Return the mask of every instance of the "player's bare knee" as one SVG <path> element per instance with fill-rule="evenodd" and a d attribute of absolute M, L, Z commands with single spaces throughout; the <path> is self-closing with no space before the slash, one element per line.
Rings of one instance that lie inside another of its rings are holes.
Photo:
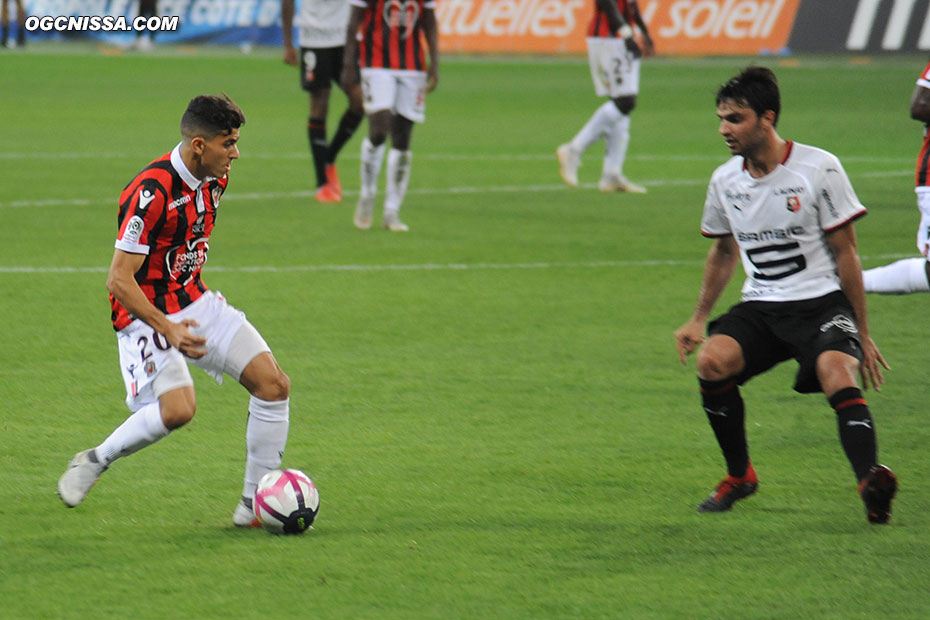
<path fill-rule="evenodd" d="M 699 354 L 697 360 L 697 371 L 698 377 L 704 380 L 713 381 L 722 380 L 728 376 L 721 362 L 717 357 L 702 350 Z"/>
<path fill-rule="evenodd" d="M 822 353 L 817 357 L 816 370 L 823 392 L 828 395 L 833 393 L 843 388 L 858 385 L 859 360 L 852 356 L 840 351 L 830 350 Z"/>
<path fill-rule="evenodd" d="M 175 398 L 162 398 L 160 401 L 160 411 L 163 424 L 170 430 L 174 430 L 188 423 L 194 418 L 196 410 L 196 401 L 192 398 L 179 397 Z"/>
<path fill-rule="evenodd" d="M 705 380 L 714 381 L 722 380 L 737 375 L 743 368 L 743 362 L 741 357 L 733 355 L 731 351 L 709 346 L 705 346 L 698 355 L 697 362 L 697 371 L 698 377 Z"/>
<path fill-rule="evenodd" d="M 256 397 L 268 401 L 279 401 L 289 399 L 290 389 L 290 378 L 282 371 L 278 368 L 277 371 L 266 378 L 260 383 L 255 388 L 251 393 Z"/>

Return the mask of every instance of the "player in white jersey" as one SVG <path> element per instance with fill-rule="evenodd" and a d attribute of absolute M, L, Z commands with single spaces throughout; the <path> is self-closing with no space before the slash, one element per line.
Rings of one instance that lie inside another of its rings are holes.
<path fill-rule="evenodd" d="M 364 116 L 361 88 L 357 84 L 347 89 L 340 84 L 349 11 L 349 0 L 302 0 L 299 14 L 294 21 L 294 0 L 282 0 L 281 11 L 285 63 L 300 67 L 301 87 L 309 92 L 310 110 L 307 128 L 312 158 L 317 181 L 316 200 L 320 202 L 340 202 L 342 190 L 335 164 L 339 151 L 356 131 Z M 333 81 L 343 89 L 348 99 L 348 105 L 331 140 L 327 140 L 326 125 L 331 88 Z M 299 55 L 293 44 L 293 27 L 295 23 L 298 29 Z"/>
<path fill-rule="evenodd" d="M 681 362 L 703 342 L 696 362 L 703 406 L 726 461 L 728 475 L 697 509 L 702 512 L 722 512 L 757 490 L 758 478 L 749 457 L 744 421 L 745 413 L 739 385 L 792 357 L 800 364 L 793 389 L 802 393 L 823 392 L 836 412 L 841 444 L 854 472 L 870 524 L 887 523 L 898 483 L 891 469 L 877 463 L 877 443 L 872 416 L 858 384 L 858 376 L 878 390 L 883 382 L 882 367 L 888 367 L 869 333 L 864 290 L 853 222 L 865 213 L 838 159 L 828 152 L 782 139 L 776 129 L 781 106 L 776 76 L 766 67 L 750 67 L 724 84 L 716 95 L 719 130 L 734 157 L 714 171 L 709 185 L 701 225 L 703 234 L 714 239 L 706 263 L 697 305 L 692 317 L 674 333 Z M 707 325 L 709 314 L 732 276 L 740 259 L 747 275 L 741 302 Z"/>

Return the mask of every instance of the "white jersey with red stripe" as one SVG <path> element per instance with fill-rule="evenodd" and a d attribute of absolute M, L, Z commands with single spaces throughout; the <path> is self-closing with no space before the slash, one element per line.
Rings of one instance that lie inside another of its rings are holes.
<path fill-rule="evenodd" d="M 825 236 L 866 213 L 866 208 L 860 203 L 838 158 L 825 150 L 789 141 L 786 159 L 765 177 L 753 178 L 746 169 L 743 157 L 735 156 L 716 169 L 709 184 L 701 226 L 702 234 L 710 238 L 733 235 L 738 244 L 746 278 L 742 291 L 742 301 L 792 301 L 816 298 L 840 289 L 837 266 Z"/>

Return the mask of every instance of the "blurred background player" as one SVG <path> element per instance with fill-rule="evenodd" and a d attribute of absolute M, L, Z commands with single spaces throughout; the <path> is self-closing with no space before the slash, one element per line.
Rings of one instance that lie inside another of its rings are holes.
<path fill-rule="evenodd" d="M 591 73 L 597 95 L 609 97 L 571 141 L 558 147 L 557 154 L 562 178 L 571 188 L 578 185 L 578 169 L 581 165 L 581 155 L 595 142 L 602 138 L 606 141 L 601 178 L 597 189 L 606 193 L 617 191 L 645 193 L 645 188 L 629 181 L 622 173 L 630 137 L 630 113 L 634 109 L 638 92 L 641 55 L 654 55 L 654 45 L 640 14 L 636 0 L 595 0 L 594 15 L 588 27 L 586 40 Z M 634 22 L 642 35 L 643 49 L 636 43 L 632 26 Z"/>
<path fill-rule="evenodd" d="M 701 224 L 701 234 L 714 240 L 706 261 L 697 303 L 692 317 L 674 333 L 681 362 L 703 342 L 696 362 L 702 403 L 725 460 L 728 474 L 697 508 L 701 513 L 722 513 L 757 490 L 758 480 L 749 456 L 745 428 L 745 409 L 739 386 L 791 357 L 799 363 L 793 389 L 801 393 L 822 392 L 835 412 L 840 441 L 854 473 L 870 524 L 887 524 L 898 483 L 891 469 L 877 463 L 877 442 L 873 419 L 858 383 L 860 374 L 865 388 L 880 389 L 885 361 L 871 337 L 853 221 L 866 214 L 838 158 L 821 149 L 785 140 L 776 131 L 780 113 L 780 95 L 775 74 L 765 67 L 749 67 L 719 88 L 716 99 L 719 132 L 733 156 L 714 171 L 708 187 Z M 707 318 L 741 261 L 745 272 L 741 302 L 707 325 Z"/>
<path fill-rule="evenodd" d="M 9 10 L 9 2 L 15 2 L 16 8 L 16 23 L 18 27 L 15 46 L 23 47 L 26 41 L 25 36 L 25 13 L 23 0 L 0 0 L 0 48 L 5 47 L 13 47 L 9 40 L 10 29 Z"/>
<path fill-rule="evenodd" d="M 133 46 L 140 51 L 149 51 L 153 49 L 154 45 L 155 30 L 139 30 L 136 34 L 136 39 Z M 157 0 L 139 0 L 138 7 L 138 16 L 148 18 L 155 17 L 158 15 Z"/>
<path fill-rule="evenodd" d="M 917 233 L 917 249 L 924 257 L 903 259 L 887 265 L 864 271 L 865 292 L 885 294 L 905 294 L 930 291 L 930 220 L 930 63 L 928 63 L 917 81 L 910 102 L 910 118 L 924 123 L 924 134 L 922 146 L 916 163 L 916 187 L 917 205 L 920 212 L 920 221 Z"/>
<path fill-rule="evenodd" d="M 317 181 L 316 200 L 323 202 L 340 202 L 343 194 L 335 164 L 338 153 L 356 131 L 363 118 L 362 94 L 358 79 L 348 88 L 341 86 L 340 80 L 342 73 L 349 8 L 349 0 L 303 0 L 296 22 L 299 32 L 300 57 L 293 44 L 294 0 L 282 0 L 281 13 L 283 30 L 284 62 L 300 67 L 301 88 L 309 92 L 310 110 L 307 127 L 309 143 Z M 331 141 L 327 143 L 327 130 L 326 126 L 332 82 L 342 87 L 348 99 L 348 107 L 341 117 L 338 127 Z M 357 64 L 354 59 L 350 66 L 357 72 Z"/>
<path fill-rule="evenodd" d="M 233 514 L 233 524 L 244 527 L 259 525 L 252 512 L 252 501 L 260 477 L 280 466 L 289 428 L 289 379 L 279 366 L 265 341 L 241 311 L 228 304 L 222 295 L 208 289 L 201 277 L 219 203 L 226 189 L 231 163 L 239 157 L 238 139 L 245 117 L 240 108 L 226 96 L 201 95 L 191 100 L 180 121 L 182 140 L 174 149 L 147 165 L 125 188 L 120 197 L 117 238 L 107 281 L 126 394 L 126 402 L 132 414 L 98 446 L 76 453 L 58 482 L 58 494 L 69 508 L 79 505 L 104 471 L 117 459 L 135 453 L 163 438 L 195 417 L 196 397 L 188 363 L 196 364 L 221 384 L 225 373 L 243 385 L 250 394 L 246 432 L 246 462 L 242 497 Z"/>
<path fill-rule="evenodd" d="M 351 9 L 346 39 L 342 84 L 348 90 L 358 82 L 359 76 L 353 66 L 353 59 L 358 58 L 360 69 L 365 113 L 369 121 L 369 134 L 363 141 L 361 149 L 361 189 L 354 217 L 354 225 L 362 230 L 370 228 L 375 197 L 388 134 L 392 140 L 387 157 L 387 175 L 382 222 L 383 227 L 391 231 L 407 231 L 408 227 L 399 218 L 399 212 L 409 183 L 412 157 L 410 146 L 413 124 L 424 122 L 426 95 L 437 87 L 439 72 L 438 30 L 434 11 L 436 0 L 407 0 L 402 4 L 394 0 L 351 0 Z M 429 66 L 424 61 L 424 40 L 429 53 Z"/>

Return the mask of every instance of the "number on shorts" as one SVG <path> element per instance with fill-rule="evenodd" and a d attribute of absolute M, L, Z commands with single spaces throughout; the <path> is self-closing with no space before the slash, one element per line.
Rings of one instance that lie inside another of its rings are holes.
<path fill-rule="evenodd" d="M 153 331 L 151 337 L 152 343 L 154 344 L 155 348 L 161 351 L 166 351 L 171 348 L 171 346 L 163 335 L 157 332 Z M 137 341 L 141 354 L 141 358 L 143 361 L 151 357 L 152 353 L 147 350 L 149 339 L 147 336 L 141 336 Z"/>
<path fill-rule="evenodd" d="M 615 83 L 619 85 L 623 83 L 623 75 L 625 71 L 624 66 L 624 59 L 620 57 L 617 57 L 613 59 L 614 61 L 614 66 L 613 71 L 614 75 Z"/>

